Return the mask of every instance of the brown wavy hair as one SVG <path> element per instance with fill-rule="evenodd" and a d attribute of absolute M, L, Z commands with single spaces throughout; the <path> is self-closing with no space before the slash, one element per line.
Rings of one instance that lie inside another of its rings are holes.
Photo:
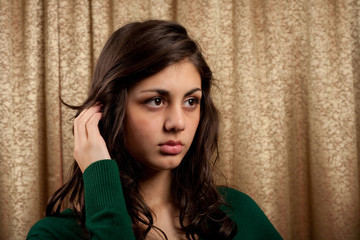
<path fill-rule="evenodd" d="M 213 180 L 212 174 L 218 155 L 218 128 L 219 122 L 218 113 L 212 101 L 210 92 L 213 80 L 212 73 L 202 54 L 198 45 L 189 37 L 185 28 L 176 22 L 155 20 L 142 21 L 127 24 L 114 32 L 105 45 L 98 59 L 88 97 L 81 106 L 69 106 L 77 110 L 76 117 L 85 109 L 99 101 L 103 106 L 103 116 L 99 124 L 100 131 L 107 145 L 111 158 L 116 160 L 118 165 L 127 209 L 131 219 L 133 230 L 137 239 L 144 239 L 152 228 L 161 233 L 166 240 L 166 234 L 160 229 L 155 227 L 151 209 L 147 205 L 138 190 L 138 182 L 143 172 L 143 166 L 138 161 L 134 161 L 125 148 L 124 124 L 118 124 L 124 122 L 127 91 L 133 84 L 157 73 L 169 66 L 184 60 L 190 61 L 197 69 L 201 77 L 202 96 L 200 106 L 200 121 L 192 144 L 181 163 L 178 167 L 172 170 L 172 180 L 171 193 L 180 212 L 179 218 L 181 229 L 186 235 L 187 239 L 195 239 L 196 235 L 205 239 L 231 239 L 235 236 L 237 229 L 236 223 L 218 208 L 225 203 L 222 197 L 219 193 Z M 48 203 L 46 211 L 47 216 L 59 214 L 66 200 L 78 216 L 82 226 L 85 230 L 85 218 L 84 185 L 81 172 L 76 162 L 74 162 L 71 176 L 69 180 L 53 194 Z"/>

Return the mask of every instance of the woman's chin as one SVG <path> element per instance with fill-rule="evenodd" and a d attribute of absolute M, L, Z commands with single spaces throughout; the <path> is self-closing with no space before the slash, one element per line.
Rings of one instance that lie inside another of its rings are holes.
<path fill-rule="evenodd" d="M 180 165 L 182 158 L 182 157 L 174 155 L 170 155 L 166 156 L 162 156 L 158 161 L 154 162 L 143 163 L 146 167 L 157 171 L 163 171 L 172 170 L 176 168 Z"/>

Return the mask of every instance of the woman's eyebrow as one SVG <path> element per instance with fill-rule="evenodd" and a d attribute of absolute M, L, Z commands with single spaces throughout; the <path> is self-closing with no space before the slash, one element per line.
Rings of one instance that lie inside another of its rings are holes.
<path fill-rule="evenodd" d="M 169 96 L 170 94 L 170 92 L 166 90 L 160 89 L 150 89 L 146 90 L 142 90 L 141 93 L 148 92 L 154 92 L 160 94 L 158 95 Z M 198 91 L 202 91 L 201 90 L 200 88 L 195 88 L 185 93 L 184 97 L 188 96 Z"/>
<path fill-rule="evenodd" d="M 198 91 L 202 92 L 201 91 L 201 89 L 199 88 L 195 88 L 189 91 L 184 95 L 185 97 L 190 95 Z"/>
<path fill-rule="evenodd" d="M 140 91 L 141 93 L 152 92 L 158 93 L 160 95 L 164 95 L 168 96 L 169 95 L 169 91 L 161 89 L 147 89 L 149 90 L 144 90 Z"/>

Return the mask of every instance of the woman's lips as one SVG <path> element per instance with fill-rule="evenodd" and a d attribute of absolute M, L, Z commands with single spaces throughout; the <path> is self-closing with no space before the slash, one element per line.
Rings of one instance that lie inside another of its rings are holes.
<path fill-rule="evenodd" d="M 173 141 L 169 141 L 165 143 L 159 145 L 161 153 L 167 155 L 176 155 L 182 152 L 182 147 L 183 149 L 182 143 L 178 141 L 177 142 Z"/>

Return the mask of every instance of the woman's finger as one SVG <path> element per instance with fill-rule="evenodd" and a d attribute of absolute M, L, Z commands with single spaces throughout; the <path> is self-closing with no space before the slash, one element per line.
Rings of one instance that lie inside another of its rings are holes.
<path fill-rule="evenodd" d="M 92 154 L 93 152 L 93 159 L 96 160 L 106 159 L 110 159 L 110 156 L 105 142 L 103 138 L 100 133 L 99 129 L 98 124 L 102 117 L 102 113 L 98 112 L 93 115 L 89 120 L 86 125 L 86 127 L 88 135 L 88 143 L 91 147 L 93 149 Z"/>
<path fill-rule="evenodd" d="M 86 125 L 85 127 L 86 124 L 92 116 L 94 114 L 98 112 L 100 112 L 101 106 L 100 105 L 96 105 L 84 110 L 74 121 L 74 132 L 75 138 L 78 138 L 78 140 L 86 140 L 88 136 L 87 137 Z"/>
<path fill-rule="evenodd" d="M 102 113 L 100 112 L 98 112 L 93 114 L 86 124 L 86 129 L 88 137 L 88 139 L 95 139 L 101 137 L 100 130 L 99 132 L 98 124 L 102 117 Z"/>

